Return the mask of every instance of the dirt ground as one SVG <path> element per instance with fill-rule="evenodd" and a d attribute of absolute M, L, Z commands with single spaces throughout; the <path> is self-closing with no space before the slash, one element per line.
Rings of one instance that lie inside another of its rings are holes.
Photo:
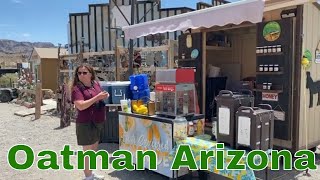
<path fill-rule="evenodd" d="M 22 171 L 13 170 L 9 165 L 7 161 L 7 155 L 9 148 L 17 144 L 25 144 L 33 148 L 35 155 L 40 151 L 47 149 L 52 150 L 57 152 L 61 151 L 66 144 L 70 145 L 72 150 L 82 150 L 76 143 L 75 128 L 74 124 L 64 129 L 59 129 L 59 118 L 51 115 L 44 115 L 38 120 L 34 120 L 34 116 L 23 117 L 15 116 L 14 112 L 23 110 L 27 108 L 14 104 L 0 103 L 0 147 L 2 150 L 0 154 L 0 166 L 2 171 L 0 179 L 29 180 L 79 180 L 83 178 L 83 171 L 79 170 L 68 171 L 62 169 L 57 171 L 51 170 L 40 170 L 36 168 L 37 156 L 35 162 L 30 169 Z M 97 171 L 104 176 L 106 180 L 123 179 L 142 180 L 147 179 L 160 180 L 169 179 L 165 177 L 150 171 L 116 171 L 112 169 L 110 164 L 110 170 Z M 311 171 L 311 177 L 304 176 L 302 172 L 291 171 L 287 172 L 282 171 L 272 172 L 273 177 L 282 175 L 282 177 L 275 178 L 286 180 L 290 179 L 311 180 L 320 179 L 320 170 L 315 171 Z M 104 149 L 111 153 L 119 148 L 117 144 L 100 144 L 100 149 Z M 18 153 L 18 162 L 24 162 L 24 153 Z M 71 165 L 75 165 L 76 159 L 71 157 Z M 257 172 L 258 176 L 262 179 L 261 172 Z M 317 163 L 319 165 L 320 157 L 317 157 Z M 58 159 L 58 164 L 61 165 L 61 158 Z M 209 179 L 213 179 L 211 174 Z M 100 169 L 99 164 L 98 167 Z"/>

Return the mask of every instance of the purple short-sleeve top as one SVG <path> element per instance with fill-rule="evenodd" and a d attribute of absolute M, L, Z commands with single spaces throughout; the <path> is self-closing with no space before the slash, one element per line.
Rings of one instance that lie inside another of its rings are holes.
<path fill-rule="evenodd" d="M 77 115 L 76 123 L 88 123 L 92 121 L 96 123 L 99 123 L 104 122 L 106 116 L 105 111 L 106 111 L 104 107 L 98 109 L 94 103 L 93 105 L 86 109 L 82 111 L 78 110 L 78 117 Z M 72 102 L 74 102 L 78 100 L 88 100 L 99 94 L 102 90 L 102 89 L 98 82 L 95 81 L 91 87 L 88 87 L 80 84 L 78 85 L 73 87 L 72 92 Z"/>

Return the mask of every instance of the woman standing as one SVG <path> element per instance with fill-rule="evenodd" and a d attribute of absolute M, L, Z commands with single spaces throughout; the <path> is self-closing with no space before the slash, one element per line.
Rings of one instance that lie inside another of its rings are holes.
<path fill-rule="evenodd" d="M 76 121 L 76 132 L 78 145 L 83 146 L 83 151 L 91 150 L 96 151 L 98 150 L 98 145 L 100 138 L 101 131 L 105 120 L 105 105 L 103 100 L 109 97 L 108 92 L 102 91 L 102 89 L 98 82 L 95 81 L 95 73 L 92 67 L 87 65 L 82 65 L 77 67 L 75 73 L 72 90 L 72 101 L 75 105 L 78 111 L 78 115 Z M 85 159 L 85 167 L 84 171 L 85 175 L 85 180 L 104 179 L 104 177 L 93 173 L 89 168 L 89 159 L 87 156 Z"/>

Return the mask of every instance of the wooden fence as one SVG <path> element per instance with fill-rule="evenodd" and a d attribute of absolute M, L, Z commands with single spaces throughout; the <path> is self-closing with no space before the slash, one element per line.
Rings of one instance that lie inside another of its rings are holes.
<path fill-rule="evenodd" d="M 59 89 L 57 93 L 57 110 L 61 117 L 60 127 L 65 127 L 69 125 L 72 120 L 74 120 L 76 113 L 74 106 L 71 102 L 71 96 L 70 89 L 74 73 L 76 67 L 83 63 L 87 63 L 93 66 L 99 80 L 102 81 L 129 81 L 129 76 L 131 75 L 128 70 L 129 64 L 129 49 L 122 47 L 117 47 L 115 51 L 89 52 L 67 55 L 59 55 L 60 63 L 60 68 L 58 74 L 58 79 Z M 156 69 L 167 69 L 176 67 L 176 61 L 178 54 L 178 41 L 168 40 L 164 45 L 156 47 L 134 48 L 135 55 L 141 57 L 139 67 L 134 68 L 134 74 L 145 73 L 149 75 L 150 89 L 153 90 L 154 86 Z"/>

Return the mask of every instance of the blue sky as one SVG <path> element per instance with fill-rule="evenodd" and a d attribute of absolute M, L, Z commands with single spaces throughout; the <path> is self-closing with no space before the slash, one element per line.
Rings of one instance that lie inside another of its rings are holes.
<path fill-rule="evenodd" d="M 108 0 L 37 0 L 1 0 L 0 13 L 0 39 L 10 39 L 19 41 L 44 42 L 51 42 L 56 45 L 59 43 L 63 44 L 67 44 L 67 25 L 69 13 L 88 12 L 88 4 L 103 3 L 108 3 Z M 195 4 L 201 0 L 165 0 L 161 0 L 163 7 L 179 7 L 183 6 L 195 8 Z M 211 2 L 211 0 L 203 0 L 201 2 Z M 237 0 L 229 0 L 233 2 Z"/>

